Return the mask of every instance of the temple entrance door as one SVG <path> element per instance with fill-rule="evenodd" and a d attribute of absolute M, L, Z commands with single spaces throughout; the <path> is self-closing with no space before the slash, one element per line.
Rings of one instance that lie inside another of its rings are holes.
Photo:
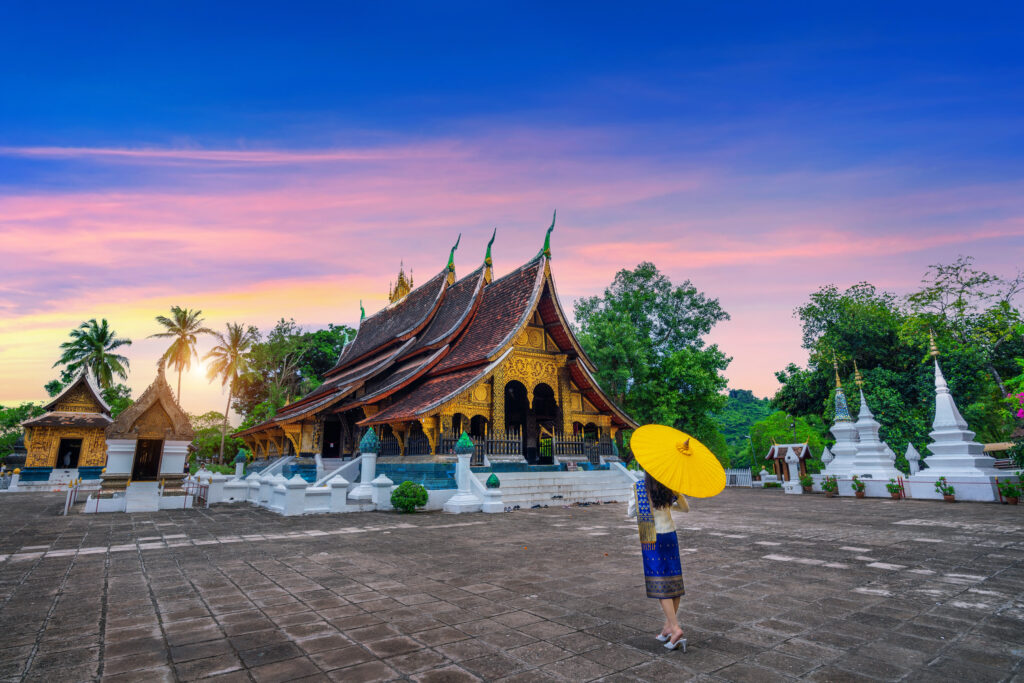
<path fill-rule="evenodd" d="M 321 454 L 323 458 L 338 458 L 341 454 L 342 425 L 340 420 L 334 419 L 327 419 L 324 424 L 322 450 Z"/>
<path fill-rule="evenodd" d="M 145 439 L 138 439 L 136 447 L 132 475 L 132 481 L 156 481 L 158 477 L 163 444 L 163 440 Z"/>
<path fill-rule="evenodd" d="M 540 383 L 534 388 L 532 416 L 536 431 L 537 447 L 537 464 L 554 464 L 554 438 L 559 421 L 558 408 L 553 389 L 545 383 Z"/>
<path fill-rule="evenodd" d="M 537 457 L 535 436 L 532 448 L 528 440 L 527 430 L 527 424 L 530 412 L 527 388 L 520 382 L 514 380 L 507 383 L 504 389 L 505 397 L 505 414 L 504 418 L 506 433 L 510 434 L 518 430 L 521 435 L 522 443 L 522 453 L 528 462 L 533 462 Z"/>
<path fill-rule="evenodd" d="M 57 460 L 54 467 L 58 469 L 70 469 L 77 468 L 82 445 L 82 439 L 70 439 L 64 438 L 60 440 L 57 455 Z"/>

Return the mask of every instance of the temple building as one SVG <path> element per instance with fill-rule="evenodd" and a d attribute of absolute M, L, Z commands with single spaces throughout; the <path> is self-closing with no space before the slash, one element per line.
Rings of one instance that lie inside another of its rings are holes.
<path fill-rule="evenodd" d="M 83 370 L 69 386 L 45 406 L 46 413 L 22 422 L 27 453 L 25 466 L 21 474 L 20 486 L 45 488 L 68 483 L 79 478 L 87 481 L 98 480 L 106 462 L 106 443 L 104 430 L 112 421 L 110 410 L 88 370 Z"/>
<path fill-rule="evenodd" d="M 444 268 L 416 287 L 402 269 L 390 290 L 389 305 L 371 316 L 362 315 L 356 337 L 343 349 L 335 366 L 323 376 L 323 385 L 280 410 L 275 417 L 238 434 L 259 458 L 293 454 L 302 458 L 338 458 L 356 454 L 362 434 L 371 427 L 380 438 L 380 462 L 446 462 L 454 459 L 454 445 L 463 431 L 469 434 L 475 445 L 474 464 L 513 463 L 540 465 L 614 457 L 620 430 L 638 426 L 597 386 L 593 365 L 574 336 L 557 295 L 551 268 L 551 223 L 539 254 L 501 278 L 494 278 L 490 241 L 482 264 L 464 277 L 456 278 L 455 261 L 456 243 Z"/>

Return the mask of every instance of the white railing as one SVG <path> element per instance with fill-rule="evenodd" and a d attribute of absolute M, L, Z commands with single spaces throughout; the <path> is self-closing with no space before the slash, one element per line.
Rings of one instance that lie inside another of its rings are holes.
<path fill-rule="evenodd" d="M 340 475 L 350 482 L 354 482 L 358 474 L 362 456 L 361 454 L 350 460 L 346 461 L 341 465 L 326 473 L 315 482 L 313 486 L 319 487 L 323 486 L 336 475 Z"/>
<path fill-rule="evenodd" d="M 749 468 L 741 469 L 734 469 L 730 468 L 725 470 L 726 476 L 726 486 L 737 487 L 752 487 L 752 473 Z"/>

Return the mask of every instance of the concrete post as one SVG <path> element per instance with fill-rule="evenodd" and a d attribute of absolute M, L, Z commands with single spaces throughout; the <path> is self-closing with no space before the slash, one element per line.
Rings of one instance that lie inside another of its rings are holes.
<path fill-rule="evenodd" d="M 285 516 L 301 515 L 305 510 L 305 495 L 308 484 L 299 474 L 295 474 L 291 479 L 280 484 L 285 487 L 286 491 L 284 503 L 281 513 Z"/>
<path fill-rule="evenodd" d="M 484 501 L 482 505 L 482 512 L 487 513 L 498 513 L 503 512 L 502 494 L 500 488 L 486 488 L 484 496 Z"/>
<path fill-rule="evenodd" d="M 235 462 L 235 478 L 239 479 L 243 478 L 244 474 L 245 462 Z"/>
<path fill-rule="evenodd" d="M 209 479 L 209 487 L 207 496 L 208 504 L 222 503 L 224 499 L 224 488 L 225 484 L 228 480 L 227 476 L 220 473 L 214 473 Z"/>
<path fill-rule="evenodd" d="M 393 485 L 393 481 L 389 479 L 386 475 L 382 474 L 371 482 L 373 489 L 373 496 L 372 500 L 378 510 L 389 510 L 393 509 L 390 499 Z"/>
<path fill-rule="evenodd" d="M 373 501 L 374 489 L 373 484 L 375 476 L 377 453 L 361 453 L 361 460 L 360 465 L 361 469 L 360 482 L 357 486 L 349 495 L 352 500 L 363 501 Z"/>
<path fill-rule="evenodd" d="M 469 477 L 471 476 L 470 463 L 472 453 L 458 454 L 456 477 L 458 485 L 458 493 L 448 500 L 442 508 L 447 512 L 456 513 L 480 511 L 481 503 L 471 491 Z"/>
<path fill-rule="evenodd" d="M 350 483 L 345 478 L 340 475 L 336 475 L 328 481 L 328 486 L 331 492 L 330 497 L 330 512 L 343 512 L 347 511 L 347 490 Z"/>

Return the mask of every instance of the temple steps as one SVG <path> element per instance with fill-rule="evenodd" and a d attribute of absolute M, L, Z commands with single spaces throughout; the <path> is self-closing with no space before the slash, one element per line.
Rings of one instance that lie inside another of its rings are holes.
<path fill-rule="evenodd" d="M 130 484 L 125 493 L 125 513 L 155 511 L 159 509 L 159 491 L 157 482 L 145 482 L 135 481 Z"/>
<path fill-rule="evenodd" d="M 505 507 L 516 505 L 526 508 L 536 505 L 567 505 L 575 503 L 587 503 L 616 501 L 625 502 L 629 500 L 632 483 L 618 470 L 598 471 L 554 472 L 510 472 L 498 474 L 502 496 L 502 503 Z M 490 473 L 473 473 L 481 482 L 485 482 Z"/>

